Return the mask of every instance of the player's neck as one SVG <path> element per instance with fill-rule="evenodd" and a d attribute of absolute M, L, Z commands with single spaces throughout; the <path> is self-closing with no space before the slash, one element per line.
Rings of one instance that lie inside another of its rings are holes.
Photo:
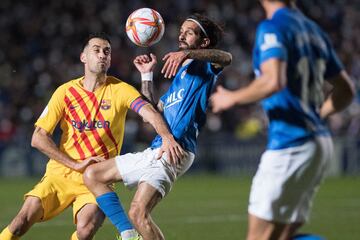
<path fill-rule="evenodd" d="M 105 74 L 101 74 L 97 75 L 93 74 L 91 75 L 85 75 L 82 81 L 83 88 L 88 91 L 93 92 L 105 84 L 107 75 Z"/>
<path fill-rule="evenodd" d="M 287 6 L 283 3 L 279 2 L 266 2 L 268 3 L 264 3 L 263 6 L 265 10 L 267 19 L 271 19 L 276 11 L 280 9 L 281 8 L 283 8 Z"/>

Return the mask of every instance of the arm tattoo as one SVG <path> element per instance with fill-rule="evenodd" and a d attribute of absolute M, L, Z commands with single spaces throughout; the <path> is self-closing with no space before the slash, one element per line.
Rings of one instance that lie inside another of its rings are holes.
<path fill-rule="evenodd" d="M 155 106 L 156 104 L 153 95 L 153 82 L 151 81 L 142 81 L 141 84 L 141 92 L 151 104 Z"/>
<path fill-rule="evenodd" d="M 186 50 L 184 51 L 188 51 L 188 58 L 206 61 L 220 65 L 222 67 L 226 66 L 230 64 L 232 60 L 232 55 L 228 52 L 217 49 L 198 49 L 194 50 Z"/>

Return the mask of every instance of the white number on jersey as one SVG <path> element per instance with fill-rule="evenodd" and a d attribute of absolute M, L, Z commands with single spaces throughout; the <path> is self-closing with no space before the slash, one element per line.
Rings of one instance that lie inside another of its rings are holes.
<path fill-rule="evenodd" d="M 310 103 L 315 104 L 316 107 L 320 107 L 324 100 L 323 86 L 324 82 L 324 75 L 326 68 L 326 64 L 324 59 L 317 59 L 314 66 L 310 66 L 309 59 L 306 57 L 302 57 L 297 65 L 297 70 L 302 82 L 301 85 L 302 87 L 301 98 L 304 104 L 309 105 Z M 312 71 L 312 75 L 313 79 L 310 80 L 310 71 Z"/>

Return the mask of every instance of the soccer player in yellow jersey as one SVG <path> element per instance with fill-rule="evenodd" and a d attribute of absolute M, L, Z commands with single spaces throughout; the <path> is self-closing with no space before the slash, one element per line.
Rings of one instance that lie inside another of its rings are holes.
<path fill-rule="evenodd" d="M 47 165 L 46 173 L 39 183 L 29 192 L 25 194 L 25 201 L 20 211 L 7 228 L 0 233 L 0 240 L 14 240 L 25 234 L 34 223 L 48 220 L 56 216 L 69 206 L 73 205 L 73 214 L 76 230 L 72 235 L 70 239 L 91 240 L 104 220 L 104 215 L 98 207 L 95 198 L 84 185 L 82 175 L 85 169 L 91 164 L 117 156 L 120 152 L 123 140 L 125 119 L 127 110 L 131 109 L 139 114 L 143 119 L 151 124 L 164 140 L 159 155 L 165 153 L 175 160 L 181 158 L 183 154 L 183 150 L 170 133 L 160 114 L 147 102 L 142 99 L 140 93 L 133 87 L 115 77 L 107 76 L 107 72 L 111 61 L 111 48 L 109 38 L 104 34 L 92 34 L 86 41 L 80 57 L 81 62 L 84 63 L 84 76 L 70 81 L 62 85 L 56 90 L 42 114 L 35 124 L 31 145 L 51 158 Z M 59 122 L 62 132 L 61 141 L 58 148 L 52 139 L 52 133 Z M 124 212 L 126 230 L 131 230 L 132 226 L 128 221 Z M 128 238 L 124 234 L 123 239 Z"/>

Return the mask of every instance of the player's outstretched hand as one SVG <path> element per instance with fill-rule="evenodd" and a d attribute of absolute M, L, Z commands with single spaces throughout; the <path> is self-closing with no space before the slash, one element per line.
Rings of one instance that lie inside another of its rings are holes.
<path fill-rule="evenodd" d="M 157 159 L 161 159 L 162 155 L 165 154 L 166 154 L 167 158 L 167 160 L 170 164 L 174 164 L 175 165 L 180 163 L 182 158 L 184 157 L 184 151 L 182 147 L 177 143 L 173 137 L 169 138 L 162 138 L 162 145 L 158 153 L 157 158 Z"/>
<path fill-rule="evenodd" d="M 96 156 L 94 157 L 90 157 L 80 162 L 76 163 L 74 167 L 72 168 L 76 171 L 83 173 L 88 166 L 95 163 L 100 162 L 105 160 L 106 159 L 102 157 L 98 157 Z"/>
<path fill-rule="evenodd" d="M 212 95 L 210 98 L 210 103 L 212 107 L 212 111 L 215 113 L 219 113 L 220 112 L 228 109 L 235 105 L 235 102 L 233 96 L 233 92 L 226 89 L 221 86 L 219 86 L 216 88 L 216 92 L 212 94 Z"/>
<path fill-rule="evenodd" d="M 182 65 L 183 61 L 187 59 L 189 53 L 186 51 L 179 51 L 177 52 L 171 52 L 165 55 L 162 60 L 166 62 L 165 63 L 161 71 L 165 78 L 170 78 L 176 75 L 177 70 L 181 63 Z"/>
<path fill-rule="evenodd" d="M 140 73 L 144 73 L 153 72 L 154 69 L 156 64 L 157 64 L 157 59 L 155 54 L 150 53 L 150 57 L 149 55 L 140 55 L 135 58 L 133 62 L 136 67 Z"/>

